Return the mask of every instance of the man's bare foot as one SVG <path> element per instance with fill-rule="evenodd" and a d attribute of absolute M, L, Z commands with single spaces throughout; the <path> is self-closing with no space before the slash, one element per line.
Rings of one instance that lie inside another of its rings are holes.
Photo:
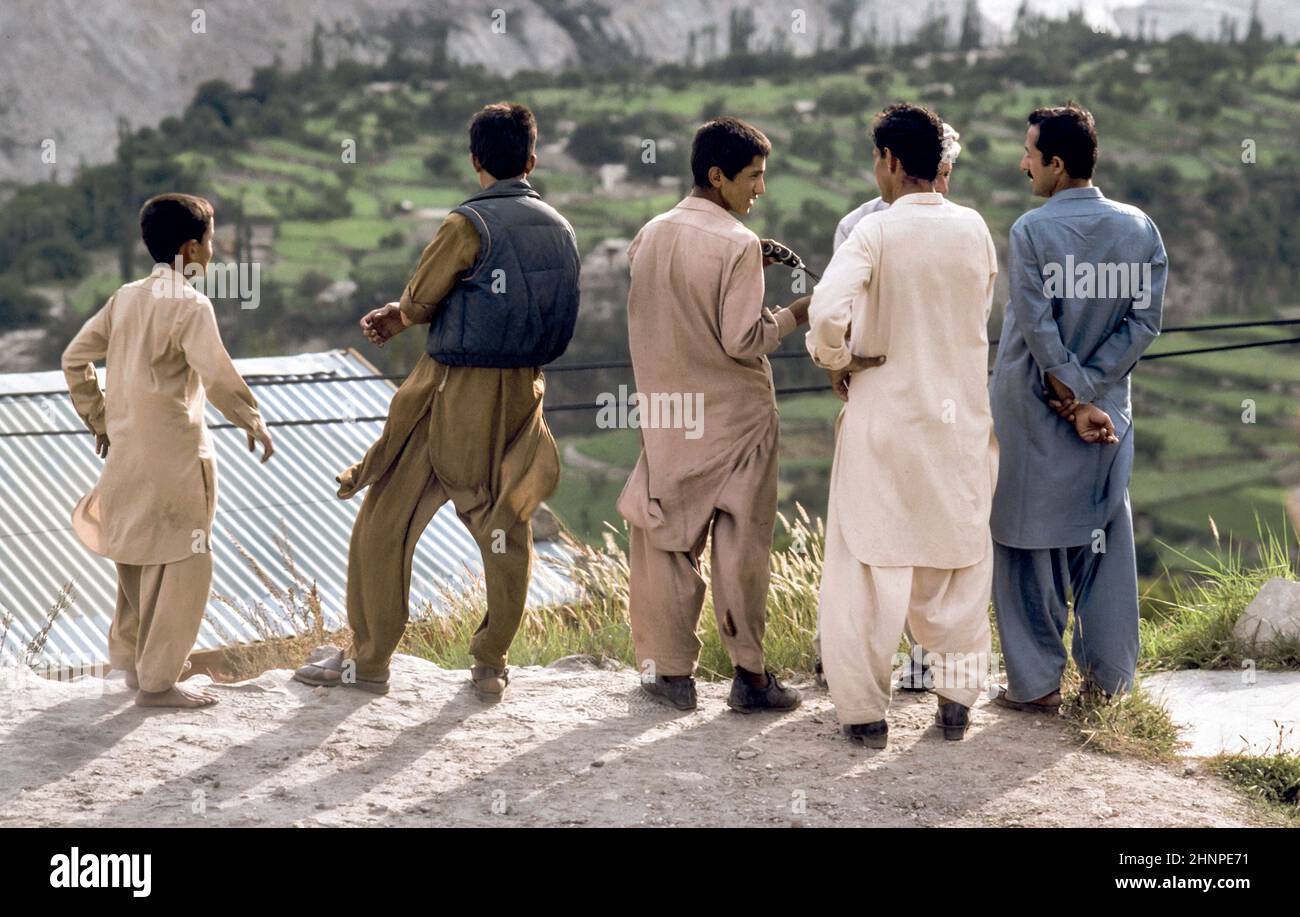
<path fill-rule="evenodd" d="M 139 690 L 139 685 L 137 673 L 133 670 L 128 669 L 124 671 L 124 681 L 127 687 L 133 690 Z M 181 674 L 183 676 L 192 669 L 192 662 L 187 659 L 182 667 Z"/>
<path fill-rule="evenodd" d="M 178 684 L 163 692 L 152 692 L 138 691 L 135 701 L 136 706 L 171 708 L 198 708 L 212 705 L 218 703 L 218 696 L 203 689 L 186 687 Z"/>

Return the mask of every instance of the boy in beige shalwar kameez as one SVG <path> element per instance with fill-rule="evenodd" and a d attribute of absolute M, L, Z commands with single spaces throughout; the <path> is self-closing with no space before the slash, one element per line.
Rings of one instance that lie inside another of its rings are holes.
<path fill-rule="evenodd" d="M 213 694 L 177 685 L 200 627 L 212 580 L 211 529 L 217 498 L 216 456 L 204 418 L 205 397 L 249 437 L 250 450 L 261 441 L 266 461 L 274 451 L 255 399 L 223 347 L 211 301 L 168 262 L 205 267 L 212 254 L 213 211 L 207 201 L 183 195 L 165 195 L 147 202 L 140 216 L 146 243 L 158 263 L 148 277 L 125 285 L 89 320 L 64 351 L 62 365 L 75 409 L 97 438 L 96 450 L 106 459 L 99 482 L 74 508 L 73 531 L 89 550 L 115 560 L 118 576 L 117 606 L 109 633 L 109 664 L 125 671 L 128 685 L 138 688 L 137 703 L 146 706 L 202 706 L 216 701 Z M 107 365 L 107 391 L 101 390 L 94 364 L 102 359 Z"/>
<path fill-rule="evenodd" d="M 777 502 L 778 415 L 770 366 L 767 357 L 806 315 L 807 300 L 773 312 L 763 307 L 764 283 L 760 240 L 732 214 L 747 211 L 764 188 L 763 175 L 770 146 L 759 131 L 734 119 L 720 119 L 700 128 L 691 157 L 697 190 L 643 227 L 630 246 L 629 340 L 637 390 L 642 398 L 680 394 L 683 406 L 694 399 L 703 406 L 702 426 L 641 426 L 641 455 L 618 501 L 618 510 L 630 524 L 630 620 L 643 689 L 656 701 L 691 710 L 696 701 L 692 678 L 701 644 L 695 632 L 706 592 L 698 561 L 712 530 L 711 586 L 720 636 L 737 671 L 729 704 L 740 711 L 796 707 L 799 696 L 765 671 L 762 646 L 771 548 Z"/>
<path fill-rule="evenodd" d="M 831 371 L 836 391 L 847 402 L 837 423 L 820 600 L 822 660 L 837 714 L 847 734 L 871 747 L 885 748 L 892 667 L 905 623 L 926 651 L 939 701 L 938 723 L 948 739 L 961 739 L 988 671 L 991 637 L 988 615 L 993 555 L 988 523 L 997 468 L 997 451 L 986 384 L 987 326 L 997 268 L 996 253 L 986 225 L 977 212 L 951 203 L 933 189 L 942 135 L 937 115 L 904 105 L 878 115 L 875 137 L 876 177 L 889 208 L 864 217 L 837 250 L 813 294 L 806 345 L 816 364 Z M 888 358 L 876 368 L 864 368 L 861 355 L 875 353 Z"/>

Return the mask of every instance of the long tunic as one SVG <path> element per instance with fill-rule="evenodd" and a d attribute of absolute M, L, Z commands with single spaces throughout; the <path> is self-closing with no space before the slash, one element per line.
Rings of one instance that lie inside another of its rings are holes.
<path fill-rule="evenodd" d="M 641 426 L 642 452 L 617 504 L 626 520 L 648 531 L 653 544 L 661 550 L 689 551 L 711 519 L 720 493 L 745 456 L 779 427 L 772 373 L 767 356 L 798 323 L 789 309 L 769 310 L 762 305 L 764 293 L 763 262 L 758 237 L 729 212 L 704 198 L 688 196 L 671 210 L 655 217 L 638 232 L 628 250 L 631 273 L 628 307 L 629 342 L 637 391 L 644 396 L 700 398 L 703 410 L 699 435 L 684 426 Z"/>
<path fill-rule="evenodd" d="M 1038 208 L 1021 216 L 1011 228 L 1009 250 L 1010 292 L 989 392 L 1001 451 L 1001 465 L 991 521 L 993 538 L 1005 546 L 1029 549 L 1075 546 L 1089 543 L 1124 504 L 1131 475 L 1134 447 L 1129 375 L 1138 360 L 1159 333 L 1166 278 L 1166 254 L 1156 225 L 1138 208 L 1108 200 L 1096 186 L 1059 191 Z M 1042 396 L 1045 372 L 1057 377 L 1083 402 L 1094 402 L 1112 418 L 1119 444 L 1088 444 L 1079 439 L 1072 424 L 1056 415 Z M 1137 265 L 1141 295 L 1094 295 L 1117 290 L 1118 281 L 1110 280 L 1106 291 L 1084 287 L 1085 263 L 1099 277 L 1097 266 Z M 1046 287 L 1048 281 L 1064 275 L 1068 267 L 1076 279 L 1072 286 Z"/>
<path fill-rule="evenodd" d="M 216 501 L 216 458 L 203 413 L 206 398 L 233 424 L 260 437 L 266 430 L 255 398 L 235 368 L 221 340 L 212 302 L 169 266 L 157 266 L 148 277 L 122 286 L 84 326 L 65 350 L 61 362 L 75 409 L 93 433 L 108 435 L 111 445 L 98 483 L 73 509 L 73 531 L 88 549 L 126 565 L 177 563 L 207 549 Z M 94 364 L 102 359 L 107 365 L 107 392 L 100 388 Z"/>
<path fill-rule="evenodd" d="M 834 255 L 813 295 L 806 344 L 817 365 L 842 370 L 854 356 L 886 355 L 886 363 L 853 374 L 837 431 L 829 498 L 850 549 L 862 564 L 957 569 L 980 562 L 988 550 L 988 519 L 998 454 L 986 388 L 987 327 L 997 269 L 996 251 L 984 220 L 973 210 L 952 203 L 935 191 L 900 196 L 889 208 L 864 216 Z M 851 320 L 852 341 L 845 338 Z"/>
<path fill-rule="evenodd" d="M 446 366 L 424 354 L 392 400 L 383 432 L 361 461 L 338 474 L 339 496 L 347 500 L 382 477 L 404 455 L 403 449 L 417 422 L 431 425 L 429 454 L 404 459 L 428 462 L 455 505 L 475 531 L 508 530 L 518 520 L 527 519 L 556 488 L 560 472 L 558 450 L 543 415 L 544 377 L 537 366 L 506 369 Z M 428 324 L 461 275 L 471 270 L 482 248 L 478 232 L 468 218 L 450 213 L 425 249 L 400 300 L 401 311 L 414 325 Z M 519 428 L 505 428 L 504 417 L 520 414 L 520 405 L 532 406 Z"/>

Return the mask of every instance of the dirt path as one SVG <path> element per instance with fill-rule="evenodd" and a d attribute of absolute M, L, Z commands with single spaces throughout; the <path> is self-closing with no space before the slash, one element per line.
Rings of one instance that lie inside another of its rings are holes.
<path fill-rule="evenodd" d="M 1242 826 L 1254 823 L 1247 804 L 1217 778 L 1084 751 L 1066 725 L 979 704 L 966 742 L 948 744 L 932 728 L 934 698 L 899 695 L 891 712 L 891 747 L 878 753 L 855 748 L 839 735 L 827 694 L 804 684 L 805 705 L 785 716 L 735 714 L 725 709 L 726 684 L 701 683 L 699 711 L 678 715 L 641 698 L 633 671 L 604 669 L 574 657 L 547 668 L 515 669 L 506 701 L 489 707 L 476 700 L 463 673 L 401 655 L 394 662 L 394 691 L 383 699 L 350 689 L 314 689 L 291 682 L 287 670 L 270 671 L 251 681 L 215 688 L 223 701 L 210 710 L 175 713 L 141 712 L 117 675 L 65 684 L 26 679 L 0 694 L 0 825 L 844 825 Z"/>

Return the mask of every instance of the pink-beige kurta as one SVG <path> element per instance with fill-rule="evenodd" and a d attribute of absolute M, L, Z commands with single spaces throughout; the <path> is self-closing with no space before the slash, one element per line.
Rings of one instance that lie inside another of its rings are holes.
<path fill-rule="evenodd" d="M 692 675 L 700 646 L 694 631 L 705 595 L 698 561 L 711 527 L 713 531 L 712 585 L 720 632 L 734 663 L 751 671 L 762 672 L 762 634 L 776 502 L 776 479 L 779 426 L 771 369 L 766 357 L 797 324 L 790 310 L 764 308 L 763 262 L 758 237 L 725 209 L 703 198 L 691 196 L 643 226 L 629 248 L 631 279 L 628 306 L 629 341 L 637 392 L 646 397 L 673 395 L 701 399 L 703 424 L 693 431 L 682 426 L 641 427 L 642 452 L 617 504 L 631 526 L 630 618 L 639 663 L 662 675 Z"/>
<path fill-rule="evenodd" d="M 836 431 L 820 607 L 823 664 L 839 718 L 844 724 L 880 721 L 887 710 L 894 657 L 905 621 L 926 649 L 940 696 L 969 706 L 974 703 L 987 670 L 991 635 L 987 618 L 993 556 L 988 524 L 997 467 L 997 450 L 987 392 L 987 329 L 998 262 L 990 234 L 980 215 L 931 192 L 902 195 L 888 209 L 865 216 L 838 249 L 813 295 L 806 344 L 817 365 L 842 370 L 854 355 L 886 355 L 883 365 L 853 373 Z"/>
<path fill-rule="evenodd" d="M 62 365 L 75 409 L 93 433 L 107 435 L 111 444 L 98 484 L 74 507 L 72 530 L 88 549 L 116 561 L 118 577 L 117 605 L 109 637 L 109 658 L 114 667 L 135 671 L 142 691 L 164 692 L 177 680 L 200 627 L 212 583 L 211 530 L 217 499 L 216 458 L 204 418 L 205 400 L 210 400 L 232 424 L 261 437 L 266 429 L 253 395 L 235 368 L 221 340 L 212 303 L 170 266 L 158 266 L 148 277 L 122 286 L 79 332 L 63 353 Z M 106 361 L 107 389 L 101 391 L 94 363 Z"/>
<path fill-rule="evenodd" d="M 216 462 L 211 436 L 204 422 L 205 400 L 210 402 L 233 424 L 260 437 L 266 430 L 256 400 L 234 366 L 222 342 L 211 301 L 169 266 L 159 266 L 148 277 L 122 286 L 84 326 L 64 351 L 62 365 L 75 409 L 92 432 L 109 435 L 111 446 L 98 484 L 74 509 L 73 529 L 88 549 L 124 564 L 157 564 L 183 560 L 193 555 L 197 541 L 206 544 L 216 503 Z M 105 360 L 107 394 L 100 388 L 93 364 Z"/>

